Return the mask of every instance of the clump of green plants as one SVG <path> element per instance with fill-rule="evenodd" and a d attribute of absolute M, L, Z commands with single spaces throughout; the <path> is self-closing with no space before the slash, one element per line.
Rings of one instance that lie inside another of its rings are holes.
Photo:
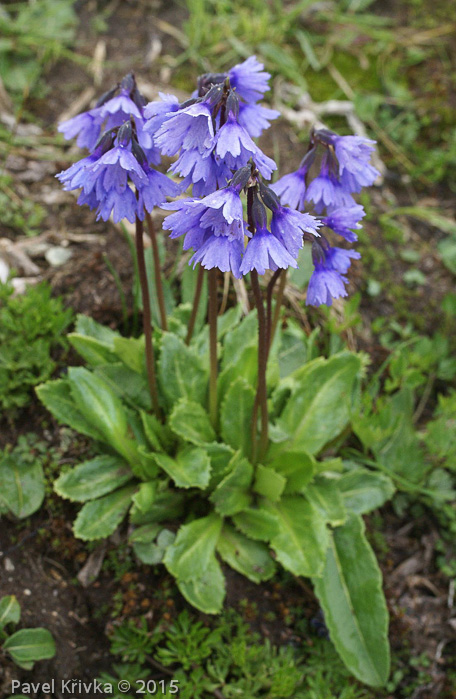
<path fill-rule="evenodd" d="M 125 624 L 115 629 L 111 639 L 111 653 L 119 656 L 121 663 L 113 667 L 119 678 L 132 678 L 132 689 L 144 684 L 147 691 L 156 696 L 167 696 L 174 693 L 184 699 L 204 699 L 216 696 L 229 698 L 244 696 L 254 699 L 265 696 L 275 699 L 302 696 L 296 692 L 303 686 L 304 668 L 296 648 L 288 647 L 277 648 L 267 641 L 262 643 L 258 634 L 252 632 L 240 616 L 233 611 L 226 613 L 210 628 L 197 621 L 186 610 L 166 629 L 158 628 L 149 633 L 145 621 L 138 627 L 131 623 Z M 154 660 L 155 670 L 161 666 L 165 669 L 161 675 L 167 679 L 149 681 L 151 671 L 150 658 Z M 104 683 L 112 682 L 113 690 L 117 689 L 118 679 L 108 674 L 101 676 Z M 138 682 L 137 670 L 144 679 Z M 171 681 L 167 675 L 172 674 Z"/>
<path fill-rule="evenodd" d="M 47 659 L 54 657 L 56 650 L 54 639 L 49 631 L 43 628 L 21 629 L 12 633 L 9 630 L 20 622 L 21 609 L 15 595 L 0 598 L 0 654 L 7 654 L 20 667 L 26 670 L 31 670 L 36 661 Z"/>
<path fill-rule="evenodd" d="M 0 406 L 7 418 L 14 418 L 18 409 L 23 407 L 30 401 L 32 388 L 51 376 L 57 365 L 52 356 L 52 351 L 66 346 L 64 332 L 72 321 L 73 314 L 70 309 L 64 309 L 61 298 L 52 298 L 50 286 L 45 282 L 35 286 L 30 286 L 24 294 L 15 296 L 13 287 L 8 284 L 0 284 Z"/>

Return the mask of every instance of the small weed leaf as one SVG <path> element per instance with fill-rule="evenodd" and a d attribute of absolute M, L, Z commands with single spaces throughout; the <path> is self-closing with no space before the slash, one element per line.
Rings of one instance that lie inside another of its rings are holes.
<path fill-rule="evenodd" d="M 127 464 L 119 457 L 107 455 L 103 455 L 80 464 L 74 468 L 60 475 L 54 484 L 54 489 L 60 496 L 73 501 L 82 502 L 95 499 L 115 490 L 129 481 L 133 475 Z"/>

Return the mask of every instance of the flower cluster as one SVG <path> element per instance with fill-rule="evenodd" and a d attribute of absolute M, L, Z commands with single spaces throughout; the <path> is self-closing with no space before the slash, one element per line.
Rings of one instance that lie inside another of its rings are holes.
<path fill-rule="evenodd" d="M 358 239 L 355 231 L 361 228 L 360 222 L 365 214 L 363 207 L 355 203 L 353 194 L 361 191 L 362 187 L 372 185 L 379 174 L 369 161 L 374 148 L 374 141 L 356 136 L 340 136 L 325 129 L 313 130 L 310 146 L 297 171 L 284 176 L 271 187 L 280 196 L 281 202 L 299 210 L 303 210 L 305 202 L 311 204 L 320 218 L 322 224 L 349 242 L 354 242 Z M 315 269 L 310 281 L 307 296 L 307 304 L 313 305 L 332 304 L 332 299 L 348 295 L 344 286 L 348 281 L 345 275 L 350 265 L 350 260 L 360 258 L 359 253 L 331 246 L 322 234 L 320 240 L 312 244 L 312 254 Z M 311 176 L 320 163 L 315 177 Z"/>
<path fill-rule="evenodd" d="M 231 180 L 226 186 L 201 199 L 192 197 L 163 205 L 164 209 L 175 211 L 165 219 L 164 228 L 171 231 L 171 237 L 176 238 L 184 235 L 184 249 L 194 249 L 190 263 L 199 263 L 206 269 L 217 268 L 224 272 L 230 271 L 237 279 L 255 269 L 261 276 L 268 269 L 273 270 L 297 267 L 296 258 L 304 239 L 314 240 L 320 222 L 312 216 L 282 206 L 274 192 L 262 180 L 259 172 L 254 165 L 248 165 L 236 171 Z M 249 221 L 244 221 L 241 190 L 247 192 L 248 204 L 247 208 Z M 266 207 L 271 211 L 271 220 L 269 226 Z M 245 247 L 245 238 L 249 239 Z"/>
<path fill-rule="evenodd" d="M 276 166 L 273 160 L 264 155 L 252 139 L 270 126 L 269 121 L 279 116 L 278 112 L 257 104 L 268 87 L 269 74 L 263 71 L 263 66 L 252 56 L 226 73 L 202 75 L 198 81 L 198 89 L 189 100 L 179 105 L 176 99 L 169 95 L 161 95 L 161 101 L 150 103 L 145 110 L 147 121 L 145 129 L 152 136 L 154 144 L 167 156 L 179 156 L 169 170 L 183 178 L 182 185 L 183 191 L 192 185 L 193 196 L 205 196 L 224 186 L 234 170 L 244 167 L 251 158 L 263 176 L 269 179 Z"/>
<path fill-rule="evenodd" d="M 113 89 L 100 99 L 96 107 L 61 124 L 59 128 L 67 138 L 78 136 L 78 145 L 87 147 L 92 153 L 57 175 L 66 190 L 83 189 L 77 201 L 97 210 L 97 217 L 107 221 L 112 214 L 115 223 L 125 219 L 134 222 L 137 216 L 142 221 L 146 211 L 150 212 L 169 196 L 176 196 L 180 190 L 177 184 L 151 166 L 160 162 L 160 152 L 154 145 L 150 134 L 145 131 L 144 106 L 145 100 L 138 90 L 133 74 L 129 74 Z"/>

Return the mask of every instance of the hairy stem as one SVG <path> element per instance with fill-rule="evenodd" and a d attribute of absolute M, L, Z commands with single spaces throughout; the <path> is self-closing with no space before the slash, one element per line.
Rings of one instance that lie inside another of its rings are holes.
<path fill-rule="evenodd" d="M 276 297 L 276 304 L 273 317 L 269 335 L 269 348 L 273 342 L 279 319 L 282 302 L 287 280 L 287 270 L 282 270 L 282 275 L 281 273 L 279 286 Z"/>
<path fill-rule="evenodd" d="M 272 322 L 272 297 L 274 288 L 277 281 L 279 277 L 283 270 L 279 267 L 274 273 L 271 278 L 268 284 L 266 292 L 266 324 L 267 346 L 267 351 L 269 356 L 270 347 L 272 340 L 271 336 Z"/>
<path fill-rule="evenodd" d="M 217 317 L 218 313 L 217 296 L 217 271 L 215 268 L 208 271 L 209 306 L 208 311 L 209 335 L 210 361 L 209 405 L 209 412 L 212 425 L 216 430 L 217 422 Z"/>
<path fill-rule="evenodd" d="M 162 281 L 159 254 L 156 232 L 150 213 L 146 211 L 146 217 L 150 239 L 151 239 L 155 276 L 155 283 L 159 308 L 162 329 L 167 331 L 167 320 Z"/>
<path fill-rule="evenodd" d="M 190 319 L 189 321 L 186 339 L 186 344 L 189 345 L 192 338 L 195 324 L 199 307 L 204 277 L 204 268 L 200 266 L 198 272 L 195 290 L 194 294 L 193 305 Z"/>
<path fill-rule="evenodd" d="M 268 415 L 267 394 L 266 375 L 268 352 L 267 339 L 266 316 L 260 287 L 258 279 L 258 274 L 256 270 L 252 270 L 251 275 L 252 288 L 254 293 L 258 316 L 258 377 L 257 400 L 261 414 L 261 427 L 258 456 L 260 460 L 265 455 L 268 444 Z"/>
<path fill-rule="evenodd" d="M 143 326 L 145 338 L 145 347 L 147 372 L 149 387 L 153 408 L 156 415 L 160 420 L 160 412 L 155 367 L 155 363 L 154 350 L 152 340 L 152 325 L 150 307 L 150 301 L 146 270 L 144 253 L 143 230 L 143 223 L 136 216 L 136 233 L 135 237 L 137 262 L 143 301 Z"/>

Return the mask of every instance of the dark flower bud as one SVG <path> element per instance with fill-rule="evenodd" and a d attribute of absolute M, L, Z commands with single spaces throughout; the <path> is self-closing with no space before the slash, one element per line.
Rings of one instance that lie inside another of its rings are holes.
<path fill-rule="evenodd" d="M 316 157 L 317 152 L 315 147 L 311 147 L 308 151 L 303 158 L 299 166 L 299 169 L 306 168 L 307 173 L 314 162 Z"/>
<path fill-rule="evenodd" d="M 325 262 L 326 258 L 324 250 L 320 243 L 322 239 L 320 238 L 318 243 L 315 239 L 312 242 L 312 257 L 314 265 L 321 264 Z"/>
<path fill-rule="evenodd" d="M 279 198 L 275 192 L 261 181 L 259 184 L 261 197 L 265 205 L 272 211 L 276 211 L 280 206 L 280 202 Z"/>
<path fill-rule="evenodd" d="M 145 154 L 134 136 L 132 139 L 132 153 L 144 170 L 148 169 L 148 162 Z"/>
<path fill-rule="evenodd" d="M 311 140 L 314 142 L 320 143 L 324 145 L 328 145 L 332 144 L 333 139 L 336 134 L 328 129 L 323 128 L 321 129 L 313 129 L 311 133 Z"/>
<path fill-rule="evenodd" d="M 198 77 L 197 82 L 198 94 L 203 97 L 208 91 L 212 85 L 216 85 L 224 82 L 227 76 L 227 73 L 207 73 Z"/>
<path fill-rule="evenodd" d="M 133 72 L 130 72 L 123 78 L 120 84 L 120 88 L 130 93 L 136 88 L 136 83 L 135 78 Z"/>
<path fill-rule="evenodd" d="M 228 114 L 232 112 L 236 118 L 239 113 L 239 100 L 236 94 L 233 90 L 230 91 L 227 98 L 226 105 L 226 110 Z"/>
<path fill-rule="evenodd" d="M 265 206 L 261 202 L 255 193 L 252 208 L 252 218 L 256 229 L 265 229 L 267 226 L 267 214 Z"/>
<path fill-rule="evenodd" d="M 223 94 L 223 85 L 214 85 L 207 93 L 204 99 L 204 101 L 208 103 L 212 107 L 216 105 L 221 101 Z"/>
<path fill-rule="evenodd" d="M 96 144 L 95 149 L 101 148 L 102 155 L 111 149 L 114 141 L 115 133 L 116 129 L 111 129 L 103 133 L 100 137 Z"/>
<path fill-rule="evenodd" d="M 187 100 L 181 103 L 180 102 L 179 108 L 182 109 L 183 109 L 194 104 L 198 102 L 201 102 L 201 98 L 191 98 Z"/>
<path fill-rule="evenodd" d="M 247 184 L 251 176 L 251 166 L 249 165 L 240 169 L 235 172 L 230 183 L 230 186 L 239 187 L 239 190 L 243 189 Z"/>
<path fill-rule="evenodd" d="M 138 108 L 141 109 L 146 105 L 147 101 L 145 97 L 141 94 L 137 87 L 138 86 L 135 86 L 131 95 L 131 98 Z"/>
<path fill-rule="evenodd" d="M 99 99 L 96 104 L 96 107 L 100 107 L 108 101 L 113 98 L 119 87 L 119 84 L 118 84 L 103 94 Z"/>
<path fill-rule="evenodd" d="M 122 125 L 119 129 L 118 134 L 118 141 L 119 145 L 125 146 L 129 144 L 131 140 L 132 136 L 132 127 L 130 119 Z"/>

